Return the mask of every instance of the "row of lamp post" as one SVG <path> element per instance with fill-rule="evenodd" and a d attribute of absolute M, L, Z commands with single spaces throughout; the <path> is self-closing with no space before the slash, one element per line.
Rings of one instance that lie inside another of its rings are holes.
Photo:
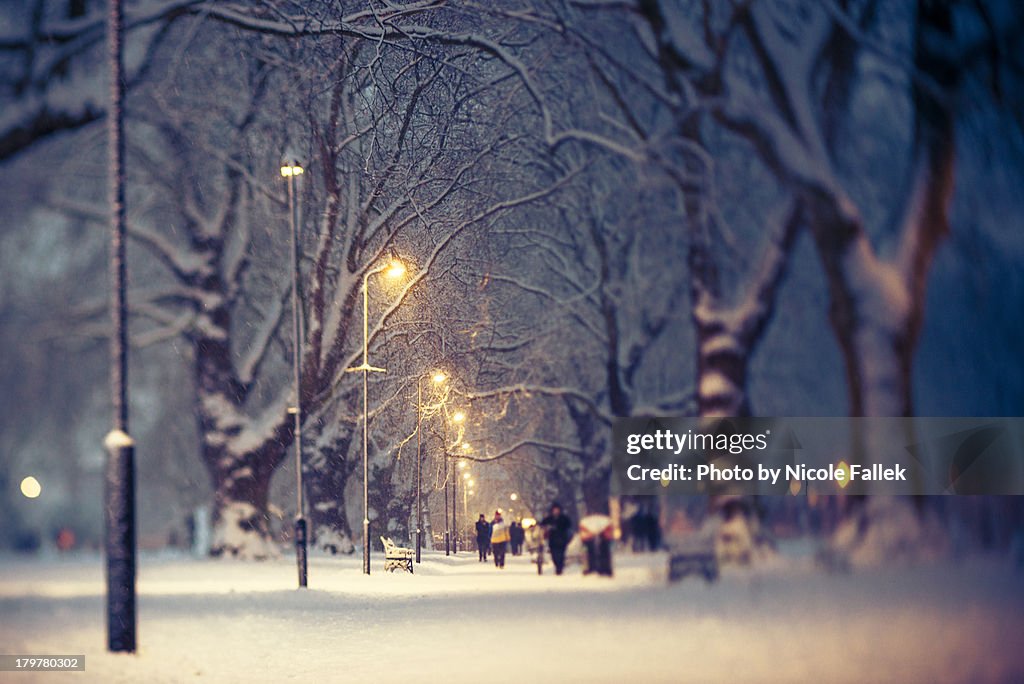
<path fill-rule="evenodd" d="M 294 437 L 296 480 L 296 500 L 295 545 L 300 587 L 307 587 L 307 526 L 305 518 L 303 497 L 301 372 L 302 338 L 301 305 L 299 292 L 300 270 L 298 240 L 298 203 L 295 185 L 297 178 L 305 172 L 294 153 L 286 153 L 281 164 L 280 173 L 287 180 L 292 254 L 293 364 L 293 380 L 295 387 L 295 406 L 290 409 L 295 418 Z M 368 478 L 368 373 L 373 372 L 385 372 L 384 368 L 372 366 L 368 359 L 369 305 L 368 295 L 369 277 L 383 272 L 389 279 L 400 279 L 406 272 L 405 264 L 394 259 L 390 263 L 369 269 L 364 273 L 362 284 L 363 306 L 363 343 L 362 364 L 346 369 L 346 372 L 361 372 L 363 376 L 363 423 L 362 446 L 363 486 L 363 574 L 370 574 L 370 556 Z"/>
<path fill-rule="evenodd" d="M 111 74 L 110 110 L 108 114 L 109 182 L 111 213 L 111 308 L 114 332 L 111 336 L 111 388 L 114 424 L 103 443 L 108 453 L 106 470 L 105 511 L 107 646 L 111 652 L 134 652 L 136 648 L 136 553 L 134 443 L 128 432 L 127 331 L 127 272 L 125 256 L 125 148 L 122 109 L 125 91 L 123 73 L 123 12 L 121 0 L 111 0 L 108 9 L 108 58 Z M 294 444 L 296 479 L 296 503 L 295 540 L 299 587 L 307 587 L 307 524 L 304 514 L 302 452 L 302 409 L 301 374 L 303 330 L 301 316 L 298 203 L 296 181 L 305 171 L 295 154 L 285 153 L 279 171 L 287 182 L 292 267 L 293 379 L 296 403 L 288 411 L 294 415 Z M 405 266 L 397 260 L 365 272 L 363 279 L 363 352 L 361 365 L 346 370 L 363 373 L 363 573 L 370 573 L 368 489 L 368 373 L 386 371 L 370 365 L 368 357 L 368 284 L 370 276 L 383 272 L 390 278 L 398 278 L 405 274 Z M 419 563 L 422 543 L 422 480 L 419 435 L 422 395 L 418 392 L 416 527 L 417 540 L 416 559 Z M 438 383 L 444 382 L 445 376 L 439 372 L 431 378 Z"/>
<path fill-rule="evenodd" d="M 368 436 L 369 432 L 368 417 L 368 376 L 370 372 L 385 373 L 386 369 L 370 365 L 368 358 L 368 289 L 370 276 L 383 272 L 390 279 L 400 279 L 407 271 L 401 261 L 394 260 L 388 264 L 381 265 L 364 273 L 362 286 L 363 300 L 363 352 L 361 365 L 346 369 L 346 372 L 362 372 L 363 398 L 362 466 L 363 472 L 363 573 L 369 575 L 371 570 L 370 563 L 369 510 L 368 489 Z"/>
<path fill-rule="evenodd" d="M 444 539 L 446 556 L 457 553 L 457 536 L 455 524 L 455 516 L 456 510 L 454 485 L 455 477 L 449 473 L 449 463 L 452 457 L 448 447 L 447 422 L 445 428 L 445 439 L 443 459 L 444 463 L 444 490 L 445 528 Z M 460 425 L 466 421 L 465 411 L 457 410 L 451 414 L 451 422 Z"/>
<path fill-rule="evenodd" d="M 417 412 L 416 435 L 417 448 L 416 457 L 416 473 L 415 477 L 416 485 L 415 503 L 416 507 L 416 519 L 415 562 L 420 564 L 423 539 L 422 510 L 422 458 L 421 429 L 423 414 L 422 382 L 428 374 L 422 374 L 417 379 Z M 437 386 L 441 385 L 448 379 L 444 371 L 435 371 L 431 376 L 432 383 Z"/>
<path fill-rule="evenodd" d="M 449 462 L 453 457 L 448 448 L 449 442 L 447 430 L 450 422 L 460 427 L 466 420 L 466 413 L 461 410 L 454 410 L 445 423 L 444 448 L 444 499 L 445 522 L 444 539 L 446 556 L 457 552 L 458 541 L 457 508 L 457 474 L 449 474 Z M 416 478 L 416 541 L 415 558 L 417 563 L 421 562 L 423 539 L 422 509 L 422 447 L 421 430 L 426 406 L 423 401 L 423 381 L 429 376 L 434 386 L 442 386 L 449 378 L 443 371 L 438 370 L 427 374 L 420 375 L 417 380 L 417 420 L 416 429 L 417 451 Z M 464 451 L 469 445 L 459 439 Z M 465 462 L 460 460 L 460 466 L 465 467 Z"/>
<path fill-rule="evenodd" d="M 294 416 L 294 445 L 296 478 L 296 503 L 295 540 L 299 587 L 307 587 L 308 528 L 305 517 L 303 496 L 301 371 L 303 328 L 301 316 L 298 199 L 295 180 L 305 172 L 296 155 L 289 152 L 283 158 L 279 172 L 286 179 L 291 238 L 293 333 L 293 380 L 295 387 L 295 405 L 289 409 Z M 361 364 L 347 369 L 346 372 L 362 372 L 363 398 L 362 461 L 363 479 L 362 566 L 363 574 L 370 574 L 369 468 L 368 453 L 369 429 L 368 392 L 368 377 L 371 372 L 385 373 L 386 369 L 371 365 L 369 361 L 369 278 L 382 272 L 387 279 L 397 280 L 406 274 L 406 266 L 395 258 L 389 262 L 367 270 L 363 275 L 362 288 L 363 347 Z M 429 376 L 432 383 L 438 386 L 443 385 L 448 378 L 441 370 L 417 377 L 417 408 L 416 519 L 416 538 L 415 561 L 420 563 L 423 543 L 422 498 L 422 446 L 420 433 L 423 413 L 422 383 Z M 457 530 L 456 505 L 457 477 L 448 477 L 448 461 L 450 456 L 446 442 L 445 449 L 445 542 L 446 554 L 457 549 Z M 467 415 L 459 409 L 452 414 L 451 421 L 461 425 Z M 450 520 L 448 514 L 449 486 L 452 487 Z M 464 494 L 464 512 L 467 505 Z M 470 445 L 462 443 L 464 449 Z"/>

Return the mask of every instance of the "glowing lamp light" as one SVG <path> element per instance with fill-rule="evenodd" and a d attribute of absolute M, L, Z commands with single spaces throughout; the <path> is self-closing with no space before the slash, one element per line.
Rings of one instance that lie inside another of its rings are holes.
<path fill-rule="evenodd" d="M 453 422 L 460 423 L 464 421 L 467 415 L 461 410 L 455 412 L 452 417 Z"/>
<path fill-rule="evenodd" d="M 510 496 L 510 500 L 513 501 L 517 501 L 518 499 L 518 494 L 516 493 L 512 493 Z"/>
<path fill-rule="evenodd" d="M 469 472 L 463 474 L 463 479 L 468 481 L 469 480 L 471 476 Z"/>
<path fill-rule="evenodd" d="M 391 262 L 385 272 L 386 277 L 393 280 L 400 278 L 406 274 L 406 266 L 400 261 L 396 260 Z"/>
<path fill-rule="evenodd" d="M 432 381 L 436 384 L 441 384 L 443 383 L 448 379 L 444 372 L 438 370 L 432 377 Z"/>
<path fill-rule="evenodd" d="M 20 486 L 21 493 L 27 498 L 32 499 L 39 497 L 41 493 L 41 484 L 34 476 L 27 476 L 21 481 Z"/>
<path fill-rule="evenodd" d="M 837 477 L 837 483 L 843 490 L 849 485 L 851 470 L 849 465 L 843 459 L 836 465 Z M 840 477 L 839 473 L 843 473 Z"/>
<path fill-rule="evenodd" d="M 296 177 L 302 175 L 304 170 L 299 160 L 300 156 L 295 149 L 289 148 L 282 153 L 280 171 L 282 176 L 287 178 Z"/>

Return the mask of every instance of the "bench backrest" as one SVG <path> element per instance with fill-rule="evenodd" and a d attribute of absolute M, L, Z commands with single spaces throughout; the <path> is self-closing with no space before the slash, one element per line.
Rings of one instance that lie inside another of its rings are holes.
<path fill-rule="evenodd" d="M 381 536 L 380 539 L 384 548 L 385 554 L 389 554 L 397 548 L 395 544 L 388 538 Z"/>

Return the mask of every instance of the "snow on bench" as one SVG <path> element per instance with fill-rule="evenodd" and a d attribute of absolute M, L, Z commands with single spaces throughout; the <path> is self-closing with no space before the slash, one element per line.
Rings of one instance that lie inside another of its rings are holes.
<path fill-rule="evenodd" d="M 385 552 L 385 561 L 384 570 L 391 572 L 400 569 L 405 570 L 411 574 L 414 572 L 413 567 L 414 550 L 398 546 L 389 538 L 381 536 L 380 538 Z"/>
<path fill-rule="evenodd" d="M 718 579 L 719 569 L 714 547 L 708 544 L 692 543 L 672 549 L 669 557 L 668 578 L 670 582 L 679 581 L 691 574 L 700 575 L 709 583 Z"/>

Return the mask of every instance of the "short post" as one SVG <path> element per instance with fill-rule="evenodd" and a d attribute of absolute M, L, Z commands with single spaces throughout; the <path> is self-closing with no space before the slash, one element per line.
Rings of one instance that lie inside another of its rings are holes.
<path fill-rule="evenodd" d="M 108 650 L 112 652 L 134 652 L 136 648 L 136 595 L 135 591 L 136 563 L 135 494 L 134 442 L 125 431 L 115 429 L 106 436 L 104 443 L 108 453 L 105 476 L 105 529 L 107 600 L 107 624 Z"/>
<path fill-rule="evenodd" d="M 307 587 L 307 524 L 305 518 L 299 517 L 295 520 L 294 531 L 299 582 L 300 587 Z"/>

